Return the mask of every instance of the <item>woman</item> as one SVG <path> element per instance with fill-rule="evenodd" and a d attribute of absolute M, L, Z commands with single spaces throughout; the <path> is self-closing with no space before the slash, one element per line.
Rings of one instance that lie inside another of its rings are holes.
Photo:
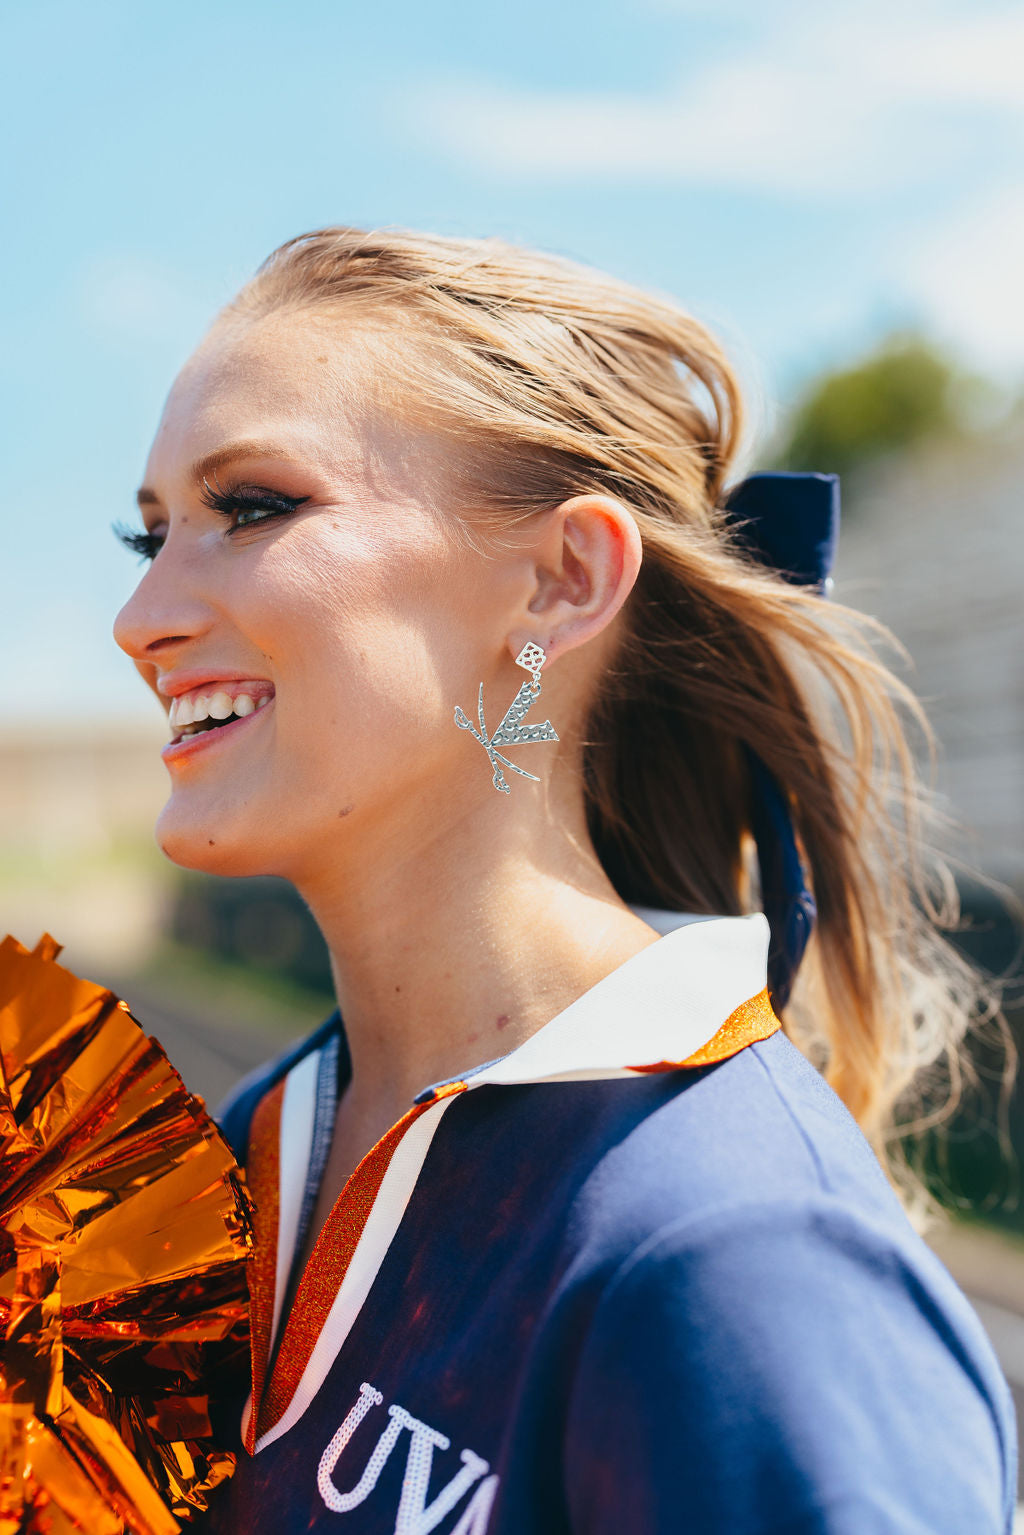
<path fill-rule="evenodd" d="M 1016 1462 L 1009 1393 L 973 1312 L 912 1228 L 887 1177 L 894 1110 L 924 1066 L 957 1049 L 973 980 L 941 939 L 921 855 L 924 812 L 897 708 L 909 702 L 866 644 L 867 623 L 765 562 L 796 502 L 759 521 L 725 492 L 741 429 L 741 401 L 727 361 L 708 331 L 672 305 L 593 272 L 501 244 L 334 228 L 288 241 L 222 313 L 171 389 L 139 497 L 147 531 L 127 539 L 153 562 L 117 620 L 116 637 L 169 710 L 171 795 L 157 823 L 160 845 L 176 863 L 225 875 L 279 874 L 295 882 L 329 947 L 339 1010 L 306 1045 L 241 1089 L 223 1115 L 260 1209 L 252 1290 L 252 1395 L 234 1424 L 247 1450 L 211 1521 L 220 1531 L 552 1532 L 985 1532 L 1009 1527 Z M 787 1003 L 812 911 L 797 845 L 818 907 L 818 927 Z"/>

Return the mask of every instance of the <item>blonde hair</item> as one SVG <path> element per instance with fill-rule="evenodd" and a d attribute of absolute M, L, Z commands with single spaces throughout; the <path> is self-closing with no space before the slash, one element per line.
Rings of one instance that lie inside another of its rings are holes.
<path fill-rule="evenodd" d="M 899 1147 L 910 1096 L 936 1071 L 944 1072 L 952 1103 L 963 1073 L 960 1043 L 973 1016 L 994 1010 L 975 972 L 942 935 L 957 920 L 957 891 L 947 865 L 930 848 L 938 816 L 916 766 L 914 746 L 931 742 L 920 706 L 878 655 L 888 636 L 877 622 L 768 572 L 746 556 L 722 507 L 744 420 L 736 375 L 714 335 L 675 304 L 578 265 L 500 242 L 337 227 L 302 234 L 274 251 L 223 314 L 227 319 L 341 306 L 401 335 L 388 370 L 432 427 L 458 441 L 471 521 L 513 522 L 587 491 L 617 496 L 635 516 L 645 552 L 638 582 L 626 605 L 620 646 L 600 680 L 582 744 L 588 822 L 598 856 L 624 901 L 708 913 L 741 913 L 758 899 L 751 880 L 748 748 L 768 767 L 790 804 L 818 907 L 818 921 L 783 1025 L 844 1100 L 909 1204 L 925 1207 Z"/>

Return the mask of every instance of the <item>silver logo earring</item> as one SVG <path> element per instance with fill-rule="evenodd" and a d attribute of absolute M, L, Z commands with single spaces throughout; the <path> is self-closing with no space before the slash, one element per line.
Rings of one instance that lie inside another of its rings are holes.
<path fill-rule="evenodd" d="M 494 769 L 493 786 L 502 793 L 510 793 L 510 787 L 501 770 L 501 764 L 531 781 L 540 781 L 537 776 L 526 772 L 494 748 L 500 745 L 516 745 L 542 741 L 559 741 L 550 721 L 526 726 L 520 723 L 541 693 L 540 674 L 547 657 L 542 647 L 530 641 L 516 658 L 516 664 L 532 673 L 532 681 L 523 683 L 497 729 L 488 737 L 483 708 L 483 682 L 480 683 L 478 702 L 479 731 L 458 705 L 455 709 L 454 720 L 459 729 L 469 730 L 484 747 Z"/>

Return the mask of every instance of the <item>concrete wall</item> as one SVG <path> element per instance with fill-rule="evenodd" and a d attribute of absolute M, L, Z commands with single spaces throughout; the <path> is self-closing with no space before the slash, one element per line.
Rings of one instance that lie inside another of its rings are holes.
<path fill-rule="evenodd" d="M 896 463 L 876 473 L 849 505 L 840 540 L 835 596 L 884 620 L 910 651 L 916 669 L 905 678 L 924 699 L 944 752 L 938 783 L 974 834 L 974 857 L 986 871 L 1024 888 L 1024 444 L 997 453 L 938 451 L 917 462 Z"/>

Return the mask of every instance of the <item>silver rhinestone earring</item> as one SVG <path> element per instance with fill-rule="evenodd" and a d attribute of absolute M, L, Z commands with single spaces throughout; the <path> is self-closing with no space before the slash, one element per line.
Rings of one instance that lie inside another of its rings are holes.
<path fill-rule="evenodd" d="M 543 741 L 558 741 L 558 737 L 549 720 L 539 724 L 524 725 L 520 723 L 541 693 L 540 673 L 547 656 L 540 645 L 531 642 L 526 644 L 516 659 L 516 664 L 532 673 L 532 681 L 523 683 L 504 717 L 492 736 L 488 737 L 483 708 L 483 682 L 480 683 L 478 702 L 479 731 L 472 723 L 459 705 L 455 707 L 454 720 L 460 729 L 469 730 L 484 747 L 494 769 L 493 786 L 502 793 L 510 793 L 510 787 L 501 770 L 501 764 L 529 780 L 540 781 L 536 776 L 523 770 L 495 749 L 497 745 L 515 745 Z"/>

